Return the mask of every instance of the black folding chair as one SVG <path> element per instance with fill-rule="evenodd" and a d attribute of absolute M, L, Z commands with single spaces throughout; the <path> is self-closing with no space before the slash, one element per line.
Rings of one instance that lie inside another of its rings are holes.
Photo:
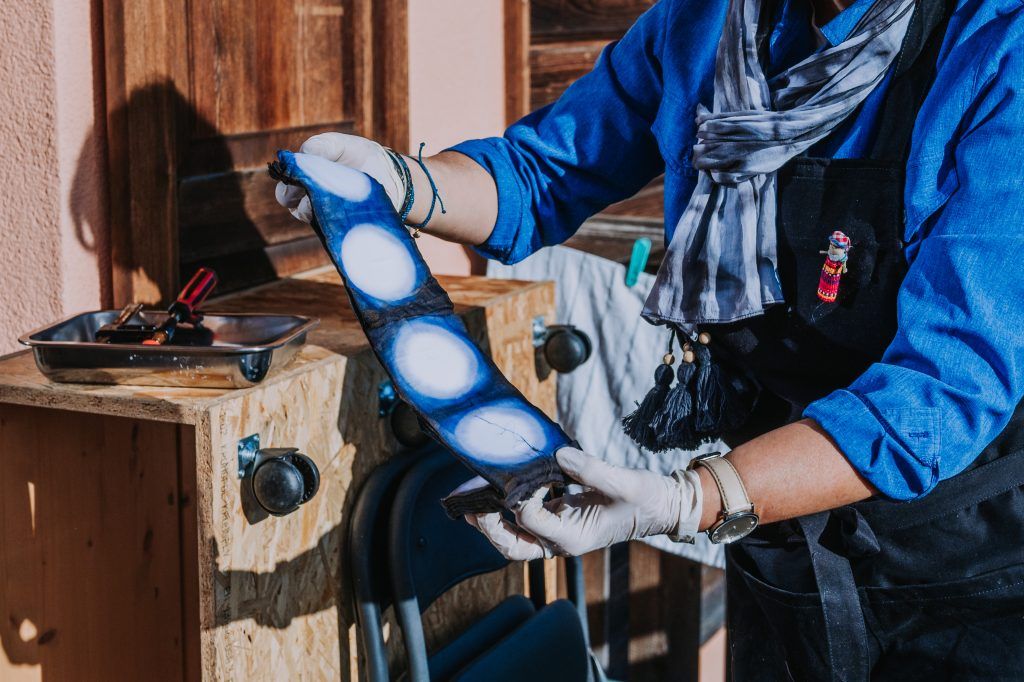
<path fill-rule="evenodd" d="M 466 578 L 503 568 L 507 563 L 482 536 L 462 521 L 450 521 L 437 501 L 472 475 L 440 448 L 432 447 L 394 458 L 372 473 L 361 491 L 352 514 L 348 543 L 356 601 L 359 635 L 366 659 L 367 677 L 371 682 L 385 682 L 389 680 L 381 614 L 393 601 L 403 633 L 410 670 L 402 677 L 412 680 L 500 680 L 523 679 L 521 664 L 528 664 L 531 677 L 536 677 L 537 661 L 542 660 L 550 672 L 539 679 L 592 680 L 588 653 L 582 583 L 582 569 L 579 560 L 569 560 L 566 565 L 569 590 L 576 604 L 564 600 L 544 606 L 542 561 L 530 565 L 529 578 L 533 601 L 520 594 L 509 597 L 444 647 L 428 657 L 423 634 L 421 613 L 443 593 Z"/>
<path fill-rule="evenodd" d="M 467 469 L 444 452 L 438 451 L 420 460 L 407 472 L 398 488 L 390 520 L 389 545 L 393 596 L 409 663 L 409 679 L 415 682 L 431 680 L 486 681 L 584 682 L 592 679 L 591 664 L 581 611 L 567 599 L 537 608 L 519 594 L 508 598 L 440 651 L 428 658 L 420 614 L 446 591 L 470 577 L 501 569 L 508 563 L 481 534 L 461 520 L 450 520 L 437 501 L 472 476 Z M 571 560 L 568 568 L 571 586 L 578 587 L 583 580 L 578 560 Z"/>

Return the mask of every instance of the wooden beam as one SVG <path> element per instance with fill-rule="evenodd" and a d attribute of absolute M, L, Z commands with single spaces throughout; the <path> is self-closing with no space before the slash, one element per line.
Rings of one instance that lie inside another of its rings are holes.
<path fill-rule="evenodd" d="M 113 302 L 117 307 L 133 300 L 148 303 L 166 301 L 173 297 L 178 285 L 176 171 L 188 84 L 187 17 L 179 2 L 168 0 L 104 0 L 104 41 L 106 74 L 107 126 L 109 174 L 112 284 Z"/>
<path fill-rule="evenodd" d="M 373 137 L 381 143 L 400 151 L 408 151 L 410 146 L 409 99 L 408 0 L 376 0 L 372 3 L 373 9 L 374 72 Z"/>
<path fill-rule="evenodd" d="M 529 0 L 504 0 L 505 63 L 506 113 L 506 123 L 510 124 L 530 112 L 530 66 L 529 62 L 530 40 L 530 13 Z"/>
<path fill-rule="evenodd" d="M 532 0 L 531 9 L 533 43 L 598 39 L 613 40 L 621 37 L 642 13 L 655 4 L 656 0 Z"/>
<path fill-rule="evenodd" d="M 355 134 L 372 138 L 374 134 L 374 113 L 375 107 L 374 92 L 377 85 L 374 79 L 374 67 L 375 57 L 373 0 L 357 0 L 353 5 L 353 10 L 346 19 L 350 22 L 350 48 L 345 56 L 352 61 L 353 69 L 355 107 L 353 112 L 355 117 Z"/>

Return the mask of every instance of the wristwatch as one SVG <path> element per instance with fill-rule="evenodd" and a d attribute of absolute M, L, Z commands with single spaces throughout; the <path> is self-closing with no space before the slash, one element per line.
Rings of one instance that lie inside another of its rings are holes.
<path fill-rule="evenodd" d="M 711 542 L 718 544 L 728 544 L 741 539 L 749 534 L 757 527 L 759 519 L 736 469 L 719 451 L 698 456 L 691 461 L 689 468 L 703 467 L 709 471 L 719 490 L 722 501 L 722 509 L 719 519 L 706 531 Z"/>

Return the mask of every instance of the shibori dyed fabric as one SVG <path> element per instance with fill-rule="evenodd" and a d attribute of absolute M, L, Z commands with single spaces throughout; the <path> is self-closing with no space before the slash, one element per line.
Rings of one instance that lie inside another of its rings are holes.
<path fill-rule="evenodd" d="M 311 200 L 314 228 L 345 283 L 351 303 L 377 357 L 388 372 L 400 396 L 411 405 L 433 436 L 482 478 L 466 484 L 443 501 L 450 516 L 514 506 L 545 484 L 564 485 L 565 479 L 554 458 L 555 450 L 573 442 L 555 422 L 526 400 L 470 338 L 447 295 L 430 272 L 407 229 L 402 224 L 382 186 L 368 176 L 313 155 L 281 151 L 269 171 L 278 180 L 303 187 Z"/>

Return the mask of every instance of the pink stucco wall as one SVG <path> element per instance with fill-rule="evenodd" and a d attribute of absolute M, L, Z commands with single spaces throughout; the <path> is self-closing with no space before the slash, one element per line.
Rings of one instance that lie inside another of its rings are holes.
<path fill-rule="evenodd" d="M 425 153 L 437 152 L 464 139 L 498 134 L 505 126 L 503 13 L 501 0 L 409 0 L 410 150 L 415 151 L 421 142 L 427 142 Z M 427 236 L 420 240 L 420 247 L 434 272 L 449 274 L 468 274 L 474 263 L 466 249 Z"/>
<path fill-rule="evenodd" d="M 97 307 L 102 301 L 106 264 L 97 254 L 106 251 L 106 227 L 102 205 L 105 195 L 102 148 L 103 131 L 93 125 L 97 109 L 97 66 L 93 57 L 93 34 L 97 26 L 89 1 L 57 0 L 52 3 L 5 3 L 0 33 L 0 145 L 5 157 L 0 170 L 0 354 L 15 350 L 17 336 L 38 325 L 82 309 Z"/>
<path fill-rule="evenodd" d="M 0 329 L 0 352 L 12 350 L 14 338 L 37 320 L 51 318 L 61 310 L 60 253 L 54 246 L 60 243 L 59 222 L 59 184 L 53 172 L 57 164 L 55 66 L 53 62 L 53 11 L 49 3 L 15 3 L 4 9 L 4 20 L 0 26 L 0 91 L 5 94 L 0 105 L 0 146 L 6 159 L 0 166 Z"/>
<path fill-rule="evenodd" d="M 103 75 L 102 42 L 94 36 L 102 36 L 102 19 L 99 0 L 56 0 L 57 14 L 55 24 L 55 59 L 57 74 L 57 145 L 59 181 L 62 276 L 62 306 L 70 313 L 110 304 L 110 274 L 108 233 L 105 140 L 106 111 Z"/>

